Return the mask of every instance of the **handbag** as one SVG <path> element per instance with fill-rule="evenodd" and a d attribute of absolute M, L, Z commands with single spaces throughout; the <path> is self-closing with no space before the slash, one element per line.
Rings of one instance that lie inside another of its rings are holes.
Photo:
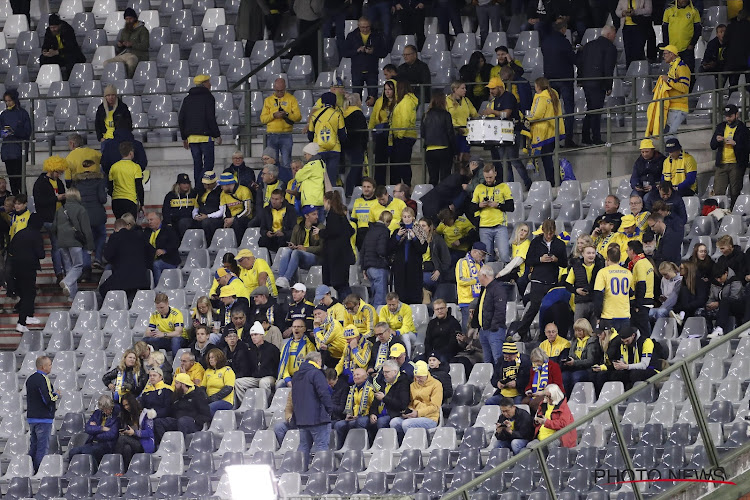
<path fill-rule="evenodd" d="M 74 238 L 85 248 L 87 241 L 85 234 L 77 228 L 71 219 L 65 208 L 62 208 L 63 212 L 67 220 L 70 224 L 73 229 L 74 233 Z"/>

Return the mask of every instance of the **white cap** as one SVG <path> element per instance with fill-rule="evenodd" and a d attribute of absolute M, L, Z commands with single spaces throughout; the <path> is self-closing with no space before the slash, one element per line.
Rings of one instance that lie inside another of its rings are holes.
<path fill-rule="evenodd" d="M 265 335 L 266 333 L 262 326 L 260 322 L 257 321 L 256 320 L 250 329 L 250 333 L 251 335 L 256 334 Z"/>
<path fill-rule="evenodd" d="M 307 290 L 306 286 L 304 284 L 300 283 L 296 283 L 295 285 L 290 288 L 293 290 L 299 291 L 303 292 L 306 292 Z"/>
<path fill-rule="evenodd" d="M 319 151 L 319 146 L 316 142 L 311 142 L 306 145 L 303 149 L 303 153 L 305 153 L 309 154 L 312 156 L 318 155 Z"/>

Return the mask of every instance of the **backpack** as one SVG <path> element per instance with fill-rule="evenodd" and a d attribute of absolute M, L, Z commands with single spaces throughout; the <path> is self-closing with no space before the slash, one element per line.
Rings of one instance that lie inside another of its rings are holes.
<path fill-rule="evenodd" d="M 565 181 L 576 180 L 575 174 L 574 173 L 572 164 L 565 158 L 560 158 L 559 162 L 560 172 L 560 179 L 561 183 Z"/>
<path fill-rule="evenodd" d="M 313 123 L 315 137 L 315 141 L 319 146 L 320 151 L 330 151 L 334 149 L 338 143 L 337 134 L 338 130 L 333 130 L 329 121 L 321 122 L 319 127 L 318 123 L 325 112 L 325 109 L 319 113 Z M 336 113 L 336 110 L 332 108 L 332 112 Z"/>

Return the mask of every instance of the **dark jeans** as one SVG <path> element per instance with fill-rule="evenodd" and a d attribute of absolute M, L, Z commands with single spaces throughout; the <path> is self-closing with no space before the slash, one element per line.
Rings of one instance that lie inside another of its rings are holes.
<path fill-rule="evenodd" d="M 425 153 L 425 161 L 429 176 L 428 182 L 434 186 L 436 186 L 440 181 L 450 175 L 453 162 L 453 158 L 450 149 L 442 149 L 427 151 Z"/>
<path fill-rule="evenodd" d="M 565 394 L 569 397 L 573 390 L 576 383 L 583 382 L 592 381 L 594 372 L 589 368 L 587 369 L 574 370 L 570 369 L 562 372 Z"/>
<path fill-rule="evenodd" d="M 554 90 L 557 91 L 560 98 L 563 102 L 564 114 L 571 114 L 575 112 L 574 89 L 574 85 L 572 81 L 565 81 L 563 82 L 552 82 L 551 85 Z M 572 115 L 564 119 L 566 143 L 572 143 L 574 138 L 575 124 L 574 117 Z"/>
<path fill-rule="evenodd" d="M 386 185 L 387 164 L 389 160 L 388 132 L 374 133 L 374 149 L 375 163 L 376 165 L 371 168 L 371 175 L 373 175 L 377 185 Z"/>
<path fill-rule="evenodd" d="M 27 317 L 33 317 L 35 309 L 34 304 L 36 293 L 36 278 L 37 270 L 27 266 L 16 264 L 12 266 L 12 270 L 14 285 L 13 289 L 20 299 L 18 306 L 18 310 L 19 316 L 18 323 L 25 326 Z"/>
<path fill-rule="evenodd" d="M 368 434 L 370 438 L 370 442 L 373 442 L 376 435 L 379 430 L 383 428 L 389 428 L 391 417 L 386 415 L 387 416 L 379 416 L 375 424 L 368 422 L 367 426 Z"/>
<path fill-rule="evenodd" d="M 539 311 L 543 298 L 554 285 L 532 282 L 529 297 L 530 306 L 529 307 L 521 320 L 517 330 L 520 336 L 525 340 L 528 336 L 529 329 L 536 315 Z M 541 324 L 539 329 L 543 329 Z"/>
<path fill-rule="evenodd" d="M 447 1 L 438 1 L 434 6 L 437 13 L 439 32 L 445 35 L 446 39 L 449 37 L 449 23 L 453 25 L 454 33 L 456 34 L 463 33 L 460 15 L 460 7 L 456 5 L 453 1 L 449 0 Z"/>
<path fill-rule="evenodd" d="M 618 381 L 623 382 L 626 391 L 633 387 L 635 382 L 646 380 L 657 373 L 651 369 L 627 370 L 618 370 L 611 369 L 601 372 L 592 372 L 596 395 L 598 397 L 604 384 L 608 381 Z"/>
<path fill-rule="evenodd" d="M 363 73 L 361 72 L 352 74 L 352 88 L 362 97 L 362 86 L 366 86 L 368 95 L 368 97 L 378 98 L 378 76 L 377 72 L 367 72 Z"/>
<path fill-rule="evenodd" d="M 646 56 L 645 48 L 646 40 L 645 30 L 637 25 L 625 25 L 622 30 L 624 49 L 626 60 L 626 67 L 628 67 L 632 61 L 645 60 Z"/>
<path fill-rule="evenodd" d="M 322 27 L 322 33 L 324 38 L 335 37 L 338 51 L 340 57 L 343 57 L 344 44 L 345 40 L 345 28 L 346 14 L 344 10 L 332 9 L 326 9 L 324 13 L 324 21 Z"/>
<path fill-rule="evenodd" d="M 556 185 L 555 180 L 555 176 L 556 170 L 554 166 L 554 158 L 553 154 L 555 146 L 553 142 L 545 145 L 541 147 L 541 152 L 542 156 L 541 159 L 545 175 L 546 180 L 554 187 Z"/>
<path fill-rule="evenodd" d="M 390 184 L 394 185 L 403 182 L 411 187 L 412 175 L 411 159 L 413 146 L 417 140 L 413 138 L 393 138 L 393 147 L 391 157 L 391 162 L 399 165 L 391 165 Z"/>
<path fill-rule="evenodd" d="M 171 350 L 174 358 L 176 358 L 179 350 L 187 344 L 187 341 L 181 335 L 176 337 L 165 337 L 161 338 L 145 337 L 142 340 L 153 347 L 155 351 L 161 349 L 167 350 Z"/>
<path fill-rule="evenodd" d="M 731 316 L 736 318 L 736 324 L 741 324 L 742 320 L 745 315 L 745 301 L 741 299 L 728 298 L 724 298 L 719 302 L 719 306 L 715 326 L 721 327 L 727 334 L 731 328 L 730 321 Z"/>
<path fill-rule="evenodd" d="M 194 166 L 194 178 L 196 185 L 199 185 L 204 172 L 213 170 L 214 166 L 214 144 L 213 140 L 209 140 L 209 142 L 201 143 L 193 143 L 189 144 Z"/>
<path fill-rule="evenodd" d="M 602 141 L 601 130 L 601 116 L 600 112 L 591 112 L 594 110 L 602 109 L 604 106 L 606 91 L 601 85 L 586 85 L 583 87 L 588 111 L 583 119 L 582 132 L 582 141 L 586 143 L 592 142 L 597 143 Z M 567 133 L 567 123 L 566 125 L 566 135 Z"/>
<path fill-rule="evenodd" d="M 424 24 L 425 20 L 425 9 L 409 9 L 397 10 L 395 13 L 397 19 L 401 26 L 401 33 L 405 35 L 415 35 L 416 37 L 418 48 L 421 50 L 425 40 Z"/>
<path fill-rule="evenodd" d="M 382 1 L 371 2 L 373 1 L 368 2 L 366 14 L 369 18 L 374 28 L 379 23 L 382 25 L 381 30 L 384 35 L 387 46 L 390 46 L 391 20 L 392 15 L 390 10 L 391 6 L 390 2 L 380 0 Z"/>
<path fill-rule="evenodd" d="M 345 183 L 345 190 L 346 196 L 351 196 L 353 192 L 354 187 L 361 185 L 362 175 L 365 151 L 357 149 L 348 149 L 342 152 L 346 162 L 347 167 L 347 171 Z"/>
<path fill-rule="evenodd" d="M 325 164 L 327 173 L 332 186 L 337 186 L 341 153 L 336 151 L 322 151 L 318 154 Z"/>
<path fill-rule="evenodd" d="M 108 454 L 113 452 L 113 443 L 107 442 L 93 442 L 77 447 L 72 448 L 69 453 L 69 458 L 79 454 L 88 454 L 92 456 L 97 466 L 104 455 Z"/>
<path fill-rule="evenodd" d="M 314 73 L 317 75 L 318 71 L 318 33 L 317 29 L 313 30 L 310 34 L 303 37 L 304 33 L 317 25 L 318 20 L 309 21 L 303 20 L 298 20 L 298 32 L 300 36 L 300 44 L 297 46 L 296 53 L 302 55 L 310 55 L 312 60 Z"/>
<path fill-rule="evenodd" d="M 184 416 L 178 419 L 171 417 L 164 417 L 155 419 L 154 424 L 154 432 L 157 445 L 160 443 L 165 432 L 172 431 L 179 431 L 186 435 L 194 433 L 200 430 L 201 428 L 192 417 Z"/>
<path fill-rule="evenodd" d="M 29 423 L 30 433 L 30 444 L 28 454 L 31 456 L 35 474 L 36 473 L 44 457 L 47 453 L 49 445 L 49 439 L 52 428 L 52 423 Z"/>
<path fill-rule="evenodd" d="M 138 205 L 129 200 L 125 199 L 113 199 L 112 202 L 112 209 L 115 219 L 121 218 L 125 213 L 131 213 L 135 219 L 137 217 L 138 209 Z"/>
<path fill-rule="evenodd" d="M 513 169 L 515 169 L 522 180 L 527 190 L 531 187 L 532 182 L 523 163 L 519 158 L 519 154 L 520 134 L 516 133 L 516 144 L 512 145 L 494 146 L 491 150 L 491 157 L 498 173 L 498 182 L 514 182 L 514 177 Z M 507 173 L 507 179 L 504 175 L 506 163 L 508 164 Z"/>
<path fill-rule="evenodd" d="M 122 455 L 126 471 L 128 468 L 134 454 L 139 453 L 143 453 L 144 449 L 138 438 L 132 436 L 120 435 L 115 446 L 115 453 Z"/>
<path fill-rule="evenodd" d="M 631 308 L 631 318 L 630 323 L 632 327 L 637 328 L 643 337 L 650 337 L 651 333 L 651 326 L 649 318 L 649 313 L 650 309 L 642 305 L 637 312 L 635 308 Z"/>
<path fill-rule="evenodd" d="M 14 196 L 22 192 L 22 187 L 24 184 L 24 179 L 22 179 L 22 159 L 10 159 L 5 161 L 6 172 L 8 174 L 11 190 Z"/>

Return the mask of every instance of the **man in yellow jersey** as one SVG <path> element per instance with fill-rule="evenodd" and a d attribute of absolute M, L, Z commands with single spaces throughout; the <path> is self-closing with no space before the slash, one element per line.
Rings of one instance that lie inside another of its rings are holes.
<path fill-rule="evenodd" d="M 487 253 L 487 248 L 485 244 L 481 242 L 475 242 L 469 252 L 456 263 L 456 277 L 458 306 L 462 316 L 461 327 L 465 330 L 468 324 L 469 316 L 469 307 L 474 300 L 479 297 L 481 290 L 481 286 L 479 282 L 479 271 L 483 263 Z"/>
<path fill-rule="evenodd" d="M 374 307 L 366 303 L 358 295 L 351 294 L 346 297 L 342 303 L 346 309 L 347 313 L 345 320 L 345 325 L 351 324 L 355 326 L 359 334 L 368 338 L 373 336 L 375 323 L 378 321 L 378 315 Z"/>
<path fill-rule="evenodd" d="M 326 188 L 326 165 L 321 156 L 319 146 L 316 142 L 312 142 L 303 147 L 303 152 L 305 163 L 303 167 L 295 173 L 295 181 L 298 181 L 300 204 L 302 207 L 309 206 L 313 206 L 317 208 L 319 220 L 325 220 L 325 211 L 323 207 L 323 201 Z"/>
<path fill-rule="evenodd" d="M 233 175 L 227 171 L 221 174 L 218 184 L 221 188 L 220 201 L 220 207 L 224 208 L 223 228 L 233 228 L 235 233 L 236 241 L 241 242 L 245 231 L 248 226 L 252 216 L 252 209 L 253 197 L 250 189 L 237 183 Z"/>
<path fill-rule="evenodd" d="M 144 193 L 142 181 L 143 174 L 140 166 L 133 161 L 134 155 L 134 150 L 132 142 L 122 142 L 118 148 L 122 159 L 113 165 L 109 172 L 109 193 L 112 198 L 112 210 L 116 219 L 121 217 L 126 213 L 130 213 L 136 218 L 140 209 L 144 204 Z"/>
<path fill-rule="evenodd" d="M 559 335 L 558 326 L 554 323 L 550 323 L 545 326 L 544 331 L 546 338 L 539 346 L 551 360 L 559 364 L 563 364 L 561 361 L 569 358 L 571 344 L 569 340 Z"/>
<path fill-rule="evenodd" d="M 308 129 L 308 140 L 317 143 L 319 147 L 319 156 L 326 166 L 329 180 L 335 186 L 338 181 L 341 148 L 341 144 L 345 142 L 347 137 L 343 113 L 337 105 L 335 93 L 325 92 L 321 98 L 322 108 L 311 114 Z"/>
<path fill-rule="evenodd" d="M 221 227 L 223 223 L 224 211 L 221 206 L 221 199 L 222 189 L 218 186 L 216 173 L 212 171 L 208 171 L 203 174 L 202 181 L 202 188 L 196 198 L 196 205 L 192 212 L 193 223 L 192 227 L 198 229 L 203 229 L 207 241 L 211 241 L 216 230 Z"/>
<path fill-rule="evenodd" d="M 171 350 L 174 357 L 176 357 L 178 350 L 188 343 L 187 333 L 184 328 L 184 322 L 183 313 L 179 310 L 170 306 L 168 296 L 164 293 L 158 293 L 155 298 L 155 302 L 156 310 L 150 317 L 148 326 L 144 334 L 143 341 L 150 345 L 156 350 L 162 349 Z"/>
<path fill-rule="evenodd" d="M 663 60 L 670 65 L 667 75 L 662 75 L 658 78 L 663 81 L 667 86 L 667 96 L 671 98 L 665 105 L 669 104 L 664 132 L 668 138 L 673 137 L 677 132 L 681 124 L 685 121 L 688 111 L 688 100 L 687 95 L 689 91 L 691 83 L 691 76 L 692 70 L 684 60 L 677 54 L 677 50 L 674 45 L 668 45 L 663 50 Z M 692 49 L 685 52 L 692 53 Z"/>
<path fill-rule="evenodd" d="M 746 126 L 738 117 L 739 109 L 735 104 L 730 104 L 724 107 L 724 122 L 718 125 L 711 139 L 711 148 L 716 151 L 714 183 L 714 192 L 718 195 L 724 195 L 728 185 L 732 206 L 740 193 L 743 182 L 743 177 L 748 165 L 748 155 L 750 151 L 750 135 Z"/>
<path fill-rule="evenodd" d="M 620 234 L 620 244 L 625 245 L 629 242 L 634 240 L 641 241 L 642 237 L 642 232 L 638 226 L 635 217 L 629 214 L 622 216 L 619 234 Z"/>
<path fill-rule="evenodd" d="M 352 373 L 353 377 L 353 384 L 349 389 L 344 410 L 345 418 L 335 422 L 334 428 L 339 438 L 339 442 L 343 443 L 350 429 L 363 429 L 367 427 L 369 420 L 369 409 L 374 399 L 375 390 L 364 368 L 355 368 Z"/>
<path fill-rule="evenodd" d="M 279 179 L 279 167 L 273 164 L 264 165 L 260 176 L 259 183 L 255 196 L 256 200 L 256 221 L 257 219 L 257 214 L 260 214 L 263 208 L 269 205 L 272 193 L 278 189 L 283 191 L 286 187 L 286 183 Z M 259 221 L 255 224 L 251 224 L 251 227 L 259 225 Z"/>
<path fill-rule="evenodd" d="M 601 256 L 606 258 L 607 254 L 607 250 L 610 244 L 615 243 L 621 246 L 621 238 L 620 233 L 614 231 L 615 224 L 614 219 L 611 215 L 605 215 L 599 222 L 599 229 L 598 234 L 594 237 L 594 241 L 597 251 Z M 621 256 L 624 260 L 624 254 L 621 253 Z M 624 248 L 620 250 L 624 253 Z"/>
<path fill-rule="evenodd" d="M 270 266 L 264 259 L 256 258 L 253 252 L 248 249 L 242 249 L 237 253 L 236 258 L 237 262 L 240 267 L 240 278 L 244 283 L 249 293 L 259 286 L 263 285 L 267 286 L 273 297 L 277 297 L 278 293 L 275 282 L 275 278 Z"/>
<path fill-rule="evenodd" d="M 313 312 L 313 335 L 315 339 L 316 346 L 322 354 L 325 365 L 331 368 L 335 368 L 340 360 L 347 345 L 347 341 L 344 337 L 344 332 L 343 325 L 330 316 L 325 305 L 317 305 Z"/>
<path fill-rule="evenodd" d="M 392 330 L 403 340 L 407 350 L 407 355 L 411 358 L 412 349 L 417 342 L 416 329 L 413 318 L 412 310 L 410 306 L 401 302 L 397 293 L 393 292 L 389 292 L 386 296 L 386 306 L 381 308 L 379 314 L 379 321 L 387 323 Z"/>
<path fill-rule="evenodd" d="M 82 170 L 82 163 L 86 160 L 91 160 L 99 168 L 102 156 L 100 152 L 88 147 L 83 147 L 83 139 L 81 135 L 74 132 L 68 136 L 68 145 L 71 152 L 65 157 L 68 163 L 68 167 L 65 171 L 65 182 L 67 187 L 71 186 L 74 176 Z"/>
<path fill-rule="evenodd" d="M 292 135 L 293 125 L 301 120 L 301 114 L 297 99 L 291 94 L 286 91 L 286 81 L 282 78 L 277 78 L 273 84 L 273 94 L 267 97 L 264 101 L 260 117 L 260 122 L 266 126 L 266 141 L 267 147 L 272 149 L 279 160 L 281 178 L 285 181 L 291 180 L 290 166 L 291 162 L 293 139 Z"/>
<path fill-rule="evenodd" d="M 379 220 L 381 212 L 386 211 L 390 211 L 393 217 L 388 227 L 391 232 L 397 230 L 401 222 L 401 214 L 406 205 L 402 200 L 392 197 L 388 192 L 386 186 L 376 186 L 374 193 L 378 203 L 373 205 L 370 209 L 369 222 L 371 224 Z"/>
<path fill-rule="evenodd" d="M 483 170 L 484 182 L 478 185 L 474 190 L 471 201 L 477 208 L 479 215 L 479 239 L 486 245 L 488 253 L 487 258 L 489 262 L 498 260 L 504 264 L 510 262 L 510 252 L 508 230 L 507 224 L 508 220 L 507 213 L 515 210 L 513 197 L 507 183 L 497 183 L 497 173 L 494 165 L 486 164 Z M 498 252 L 499 259 L 496 259 L 496 248 Z"/>
<path fill-rule="evenodd" d="M 302 319 L 293 321 L 292 328 L 292 336 L 285 345 L 281 353 L 279 367 L 276 379 L 276 389 L 291 386 L 291 380 L 293 375 L 300 367 L 305 356 L 309 353 L 317 351 L 315 346 L 306 334 L 305 322 Z"/>
<path fill-rule="evenodd" d="M 175 370 L 173 380 L 171 387 L 174 391 L 176 377 L 180 374 L 187 374 L 192 382 L 197 386 L 201 385 L 204 373 L 204 369 L 200 363 L 196 362 L 195 355 L 191 352 L 183 352 L 180 358 L 180 364 Z"/>
<path fill-rule="evenodd" d="M 520 61 L 511 57 L 507 46 L 499 46 L 494 49 L 497 59 L 497 65 L 491 68 L 490 78 L 497 77 L 501 77 L 500 73 L 502 69 L 507 67 L 513 71 L 513 80 L 519 80 L 525 71 Z"/>
<path fill-rule="evenodd" d="M 668 155 L 663 164 L 663 181 L 669 181 L 680 196 L 693 196 L 697 190 L 697 164 L 695 158 L 691 155 L 683 150 L 679 140 L 672 138 L 665 143 L 665 149 Z"/>
<path fill-rule="evenodd" d="M 354 200 L 352 207 L 351 217 L 357 224 L 357 229 L 356 242 L 357 248 L 361 250 L 370 221 L 370 211 L 378 202 L 374 195 L 375 187 L 375 182 L 373 178 L 369 177 L 364 177 L 361 183 L 362 195 Z"/>
<path fill-rule="evenodd" d="M 178 117 L 180 132 L 184 149 L 190 149 L 194 165 L 194 179 L 202 178 L 204 172 L 214 170 L 214 143 L 221 145 L 221 135 L 216 120 L 215 99 L 211 93 L 211 83 L 209 75 L 198 75 L 193 78 L 194 87 L 190 89 L 181 106 Z"/>
<path fill-rule="evenodd" d="M 333 297 L 330 288 L 326 285 L 319 285 L 316 289 L 315 297 L 313 303 L 316 305 L 322 305 L 326 307 L 329 317 L 339 322 L 343 325 L 346 318 L 347 311 L 343 304 Z"/>
<path fill-rule="evenodd" d="M 258 244 L 269 249 L 269 251 L 275 251 L 284 250 L 289 243 L 294 228 L 297 224 L 297 214 L 293 206 L 284 199 L 283 191 L 277 188 L 271 195 L 270 204 L 266 207 L 262 208 L 259 215 L 260 223 L 260 237 L 258 240 Z"/>
<path fill-rule="evenodd" d="M 651 331 L 651 327 L 649 317 L 654 304 L 654 269 L 649 259 L 645 257 L 642 241 L 636 240 L 632 240 L 627 243 L 627 253 L 629 261 L 628 266 L 633 275 L 633 287 L 634 293 L 631 302 L 631 325 L 639 331 L 643 337 L 650 337 Z"/>
<path fill-rule="evenodd" d="M 618 331 L 618 335 L 611 340 L 608 351 L 613 353 L 611 369 L 596 373 L 594 378 L 595 388 L 598 394 L 606 381 L 618 381 L 623 382 L 625 390 L 629 390 L 636 382 L 646 380 L 662 370 L 662 362 L 661 347 L 655 341 L 640 333 L 634 328 L 629 325 Z"/>
<path fill-rule="evenodd" d="M 606 266 L 597 275 L 594 287 L 594 316 L 600 318 L 599 326 L 605 328 L 613 328 L 618 331 L 625 327 L 630 325 L 630 292 L 633 287 L 633 273 L 619 264 L 621 258 L 619 245 L 612 245 L 606 249 Z"/>
<path fill-rule="evenodd" d="M 683 59 L 689 68 L 692 74 L 695 70 L 695 48 L 698 40 L 702 33 L 701 19 L 699 10 L 693 5 L 692 0 L 676 0 L 672 5 L 664 11 L 662 23 L 663 44 L 675 46 L 674 54 Z"/>

